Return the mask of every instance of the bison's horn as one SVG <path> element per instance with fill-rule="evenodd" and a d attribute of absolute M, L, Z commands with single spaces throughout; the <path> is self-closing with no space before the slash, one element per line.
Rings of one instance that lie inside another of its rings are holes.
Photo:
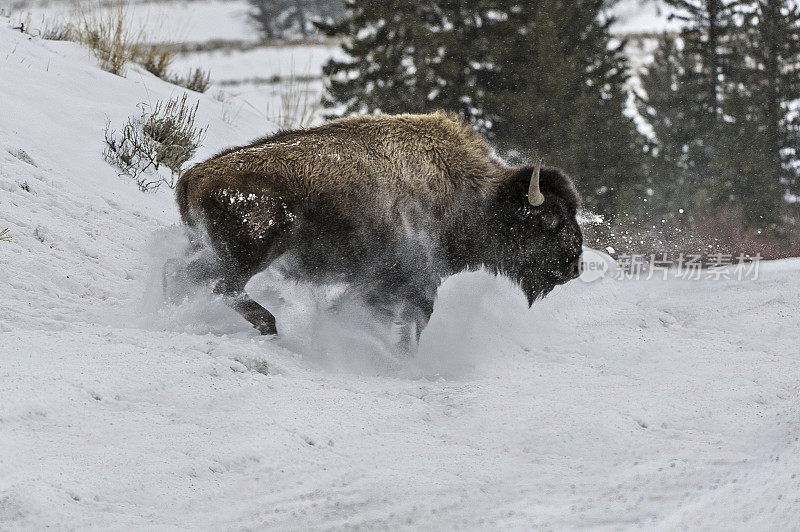
<path fill-rule="evenodd" d="M 544 197 L 540 189 L 540 173 L 543 160 L 539 158 L 531 178 L 528 194 L 528 200 L 531 205 L 535 207 L 542 205 L 544 201 Z"/>

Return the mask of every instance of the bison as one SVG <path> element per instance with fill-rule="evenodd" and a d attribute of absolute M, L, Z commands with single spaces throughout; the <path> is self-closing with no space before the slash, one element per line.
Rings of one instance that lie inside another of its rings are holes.
<path fill-rule="evenodd" d="M 182 220 L 210 246 L 212 258 L 193 261 L 186 269 L 195 280 L 215 281 L 213 290 L 264 335 L 278 334 L 274 316 L 244 292 L 248 279 L 279 259 L 282 273 L 290 278 L 320 283 L 346 283 L 376 314 L 401 325 L 401 342 L 414 347 L 431 315 L 438 285 L 447 277 L 462 271 L 484 268 L 517 282 L 530 303 L 578 275 L 583 238 L 575 216 L 581 199 L 571 180 L 560 169 L 538 165 L 509 166 L 496 155 L 484 138 L 454 114 L 439 112 L 431 114 L 373 115 L 341 119 L 308 129 L 283 131 L 244 146 L 228 149 L 186 171 L 177 182 L 176 194 Z"/>

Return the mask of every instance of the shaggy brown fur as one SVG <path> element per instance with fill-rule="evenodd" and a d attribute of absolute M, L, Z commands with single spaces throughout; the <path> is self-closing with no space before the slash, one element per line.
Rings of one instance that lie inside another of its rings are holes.
<path fill-rule="evenodd" d="M 453 114 L 439 112 L 428 115 L 374 115 L 343 119 L 305 130 L 283 131 L 241 147 L 228 149 L 188 170 L 177 183 L 177 199 L 182 218 L 188 225 L 205 229 L 223 268 L 215 274 L 223 279 L 217 290 L 233 298 L 235 306 L 245 300 L 250 310 L 258 306 L 242 293 L 247 279 L 278 256 L 290 252 L 295 255 L 292 270 L 299 277 L 322 281 L 334 278 L 351 282 L 365 278 L 374 280 L 376 299 L 398 291 L 426 316 L 416 320 L 418 333 L 430 314 L 435 288 L 441 278 L 467 268 L 485 266 L 520 282 L 531 301 L 565 277 L 560 271 L 573 263 L 581 248 L 571 236 L 581 237 L 573 218 L 580 200 L 570 180 L 554 167 L 542 170 L 542 192 L 552 200 L 534 209 L 524 200 L 532 167 L 509 168 L 479 134 Z M 553 245 L 555 250 L 567 249 L 567 259 L 542 256 L 532 265 L 531 249 L 547 248 L 548 226 L 539 219 L 545 211 L 557 217 L 559 228 L 569 226 L 563 244 Z M 274 333 L 274 320 L 264 308 L 260 316 L 244 315 L 264 332 Z M 547 281 L 530 279 L 532 272 L 540 270 Z M 266 318 L 268 325 L 257 323 Z"/>
<path fill-rule="evenodd" d="M 267 190 L 283 197 L 291 203 L 301 202 L 318 195 L 336 198 L 342 208 L 358 208 L 369 198 L 406 198 L 416 201 L 422 197 L 433 198 L 438 211 L 442 212 L 449 207 L 458 189 L 469 188 L 483 195 L 498 185 L 508 174 L 508 170 L 482 138 L 453 114 L 440 112 L 429 115 L 371 115 L 339 120 L 308 130 L 284 131 L 242 147 L 227 150 L 188 171 L 178 184 L 179 205 L 197 204 L 198 198 L 221 187 Z M 181 199 L 181 190 L 186 190 L 186 200 Z"/>

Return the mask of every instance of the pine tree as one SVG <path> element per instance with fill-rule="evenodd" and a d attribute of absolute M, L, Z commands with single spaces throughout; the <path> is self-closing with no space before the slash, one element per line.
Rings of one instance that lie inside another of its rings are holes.
<path fill-rule="evenodd" d="M 736 30 L 733 1 L 717 0 L 666 0 L 681 13 L 674 16 L 686 24 L 678 40 L 667 36 L 661 38 L 653 60 L 641 77 L 644 94 L 637 103 L 639 112 L 653 128 L 654 142 L 649 174 L 654 192 L 654 204 L 660 207 L 660 217 L 675 217 L 680 209 L 687 209 L 687 219 L 698 213 L 706 212 L 720 199 L 724 186 L 721 163 L 725 158 L 721 137 L 724 125 L 723 104 L 725 94 L 729 89 L 732 66 L 744 61 L 741 52 L 734 44 Z"/>
<path fill-rule="evenodd" d="M 486 98 L 482 107 L 490 124 L 489 136 L 508 154 L 518 153 L 527 158 L 535 154 L 563 167 L 576 179 L 589 209 L 606 214 L 637 211 L 643 208 L 643 145 L 633 121 L 623 114 L 628 92 L 623 88 L 629 76 L 627 60 L 623 53 L 624 41 L 612 45 L 609 29 L 613 19 L 600 20 L 606 3 L 601 0 L 549 0 L 541 2 L 502 2 L 504 15 L 489 22 L 492 41 L 488 63 L 497 66 L 485 73 Z"/>
<path fill-rule="evenodd" d="M 783 201 L 780 184 L 771 173 L 776 169 L 776 161 L 771 152 L 762 112 L 754 108 L 752 99 L 743 89 L 728 95 L 723 107 L 727 121 L 721 130 L 720 143 L 722 156 L 719 161 L 720 177 L 715 196 L 717 205 L 724 205 L 740 217 L 745 226 L 763 229 L 775 229 L 780 221 Z"/>
<path fill-rule="evenodd" d="M 641 85 L 646 96 L 637 98 L 638 111 L 652 128 L 653 140 L 649 149 L 651 156 L 649 173 L 653 192 L 653 209 L 659 211 L 653 213 L 662 218 L 675 218 L 681 209 L 685 210 L 695 204 L 696 183 L 700 180 L 693 159 L 694 152 L 688 148 L 694 143 L 698 129 L 695 122 L 699 97 L 692 91 L 694 87 L 683 83 L 686 72 L 695 68 L 693 56 L 684 53 L 674 37 L 666 35 L 660 38 L 652 63 L 648 65 L 640 77 Z"/>
<path fill-rule="evenodd" d="M 730 43 L 734 29 L 731 4 L 718 0 L 668 0 L 669 4 L 684 10 L 685 14 L 676 16 L 689 24 L 681 33 L 682 48 L 680 52 L 682 67 L 678 79 L 676 92 L 680 102 L 676 102 L 684 111 L 682 128 L 686 134 L 678 136 L 684 143 L 677 147 L 686 153 L 684 168 L 688 171 L 690 183 L 704 187 L 713 187 L 719 172 L 715 164 L 718 156 L 717 140 L 721 118 L 721 104 L 726 80 L 731 66 L 742 59 L 732 51 Z"/>
<path fill-rule="evenodd" d="M 800 98 L 800 9 L 795 2 L 783 0 L 760 0 L 739 3 L 737 11 L 744 17 L 737 43 L 746 59 L 732 68 L 734 88 L 726 108 L 726 130 L 724 138 L 729 156 L 724 172 L 725 191 L 730 201 L 742 205 L 745 222 L 750 226 L 775 229 L 779 225 L 786 206 L 783 198 L 786 191 L 798 192 L 798 175 L 800 124 L 789 106 Z"/>
<path fill-rule="evenodd" d="M 472 89 L 475 85 L 475 76 L 470 66 L 475 50 L 488 45 L 478 31 L 480 3 L 455 0 L 419 3 L 407 0 L 389 0 L 381 3 L 368 0 L 350 0 L 345 4 L 351 15 L 336 24 L 318 24 L 319 28 L 329 36 L 349 37 L 342 48 L 351 59 L 329 61 L 323 72 L 330 80 L 327 89 L 326 106 L 331 109 L 328 118 L 347 114 L 371 112 L 397 113 L 406 112 L 426 112 L 438 109 L 458 110 L 465 118 L 473 118 Z"/>
<path fill-rule="evenodd" d="M 724 207 L 740 212 L 746 227 L 777 229 L 786 206 L 783 197 L 786 190 L 798 191 L 798 143 L 800 139 L 800 125 L 788 107 L 800 97 L 800 11 L 795 2 L 781 0 L 702 0 L 668 0 L 671 4 L 685 10 L 684 20 L 689 24 L 681 33 L 682 47 L 663 41 L 642 80 L 647 97 L 639 104 L 640 112 L 653 127 L 657 147 L 652 168 L 659 192 L 701 212 L 710 208 Z"/>
<path fill-rule="evenodd" d="M 737 0 L 665 0 L 667 4 L 678 10 L 670 16 L 682 21 L 688 25 L 681 31 L 684 53 L 697 59 L 697 68 L 684 73 L 682 83 L 697 85 L 696 92 L 702 99 L 697 103 L 705 110 L 702 119 L 711 124 L 719 114 L 721 101 L 721 87 L 726 70 L 734 57 L 725 49 L 734 28 L 732 9 Z M 710 125 L 705 129 L 714 129 Z"/>
<path fill-rule="evenodd" d="M 420 112 L 425 108 L 425 90 L 432 88 L 419 71 L 419 65 L 414 63 L 417 42 L 426 42 L 429 31 L 423 26 L 423 20 L 428 19 L 433 15 L 428 8 L 399 0 L 373 3 L 368 0 L 350 0 L 344 5 L 350 14 L 336 24 L 318 24 L 319 28 L 328 36 L 345 38 L 342 47 L 350 59 L 341 60 L 331 59 L 323 69 L 323 74 L 330 77 L 324 106 L 332 109 L 327 118 L 356 113 L 375 112 L 395 113 L 403 111 Z"/>
<path fill-rule="evenodd" d="M 247 0 L 251 7 L 248 14 L 250 19 L 264 39 L 282 38 L 293 32 L 307 38 L 313 29 L 313 21 L 330 21 L 338 19 L 343 15 L 343 6 L 341 0 Z"/>
<path fill-rule="evenodd" d="M 642 144 L 633 122 L 622 114 L 627 94 L 623 88 L 629 71 L 620 44 L 611 47 L 610 20 L 600 21 L 604 0 L 548 0 L 522 3 L 510 0 L 432 0 L 427 2 L 350 0 L 347 4 L 350 15 L 340 23 L 319 25 L 329 36 L 351 36 L 343 48 L 352 59 L 329 62 L 324 71 L 330 78 L 327 104 L 333 111 L 332 116 L 368 112 L 426 112 L 441 108 L 456 111 L 495 142 L 503 156 L 527 160 L 537 155 L 566 169 L 578 182 L 589 206 L 607 214 L 635 207 L 641 194 Z"/>

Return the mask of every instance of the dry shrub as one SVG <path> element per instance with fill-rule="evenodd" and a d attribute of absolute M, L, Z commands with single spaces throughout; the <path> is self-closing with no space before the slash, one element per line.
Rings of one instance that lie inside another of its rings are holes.
<path fill-rule="evenodd" d="M 134 31 L 131 15 L 124 3 L 103 4 L 99 0 L 89 6 L 79 3 L 72 21 L 61 21 L 54 23 L 44 21 L 40 33 L 42 38 L 50 40 L 68 40 L 77 42 L 91 49 L 99 59 L 101 68 L 116 75 L 124 76 L 128 63 L 137 63 L 154 75 L 168 82 L 176 84 L 197 92 L 205 92 L 210 84 L 210 74 L 199 67 L 185 76 L 176 76 L 170 73 L 170 68 L 178 52 L 178 48 L 170 43 L 156 41 L 156 33 L 142 28 Z"/>
<path fill-rule="evenodd" d="M 40 31 L 41 38 L 45 40 L 64 41 L 76 41 L 77 37 L 76 30 L 73 24 L 65 21 L 51 22 L 44 22 Z"/>
<path fill-rule="evenodd" d="M 0 241 L 10 242 L 12 240 L 12 236 L 8 234 L 9 230 L 8 228 L 3 228 L 5 229 L 0 230 Z"/>
<path fill-rule="evenodd" d="M 75 30 L 72 23 L 64 20 L 54 20 L 43 17 L 39 23 L 33 23 L 31 19 L 31 14 L 27 13 L 24 18 L 19 21 L 18 25 L 12 27 L 12 29 L 17 30 L 32 37 L 38 37 L 44 40 L 53 40 L 72 41 L 76 40 Z M 4 11 L 0 8 L 0 17 Z"/>
<path fill-rule="evenodd" d="M 795 225 L 787 225 L 783 231 L 770 233 L 745 227 L 741 212 L 725 208 L 711 210 L 684 220 L 643 220 L 628 216 L 619 216 L 614 221 L 583 226 L 585 244 L 596 249 L 612 249 L 615 256 L 626 255 L 655 256 L 676 261 L 682 256 L 700 256 L 703 263 L 713 263 L 714 256 L 725 255 L 749 257 L 759 256 L 764 259 L 773 259 L 800 256 L 800 229 Z"/>
<path fill-rule="evenodd" d="M 759 255 L 765 259 L 775 259 L 800 256 L 800 228 L 792 224 L 788 224 L 778 231 L 770 232 L 746 228 L 742 221 L 743 217 L 740 211 L 728 208 L 724 208 L 710 212 L 694 222 L 697 233 L 707 240 L 713 239 L 715 246 L 727 253 L 737 254 L 742 253 L 752 256 Z"/>
<path fill-rule="evenodd" d="M 305 127 L 309 126 L 315 119 L 322 104 L 322 97 L 321 92 L 312 89 L 310 79 L 306 78 L 298 80 L 293 73 L 289 79 L 282 87 L 280 98 L 280 106 L 271 120 L 283 129 Z"/>
<path fill-rule="evenodd" d="M 177 76 L 170 76 L 167 80 L 175 84 L 196 92 L 203 93 L 207 91 L 210 86 L 210 72 L 198 67 L 197 67 L 184 77 L 176 75 Z"/>
<path fill-rule="evenodd" d="M 72 20 L 53 23 L 44 22 L 41 32 L 42 38 L 50 40 L 68 40 L 77 42 L 91 49 L 98 58 L 101 68 L 111 73 L 124 76 L 128 63 L 137 63 L 158 77 L 168 80 L 168 70 L 177 53 L 168 43 L 148 44 L 154 38 L 143 28 L 134 31 L 131 15 L 124 3 L 104 4 L 99 1 L 89 5 L 78 3 Z"/>
<path fill-rule="evenodd" d="M 207 128 L 197 126 L 195 122 L 199 102 L 193 106 L 187 103 L 187 97 L 185 93 L 180 99 L 174 98 L 165 103 L 160 101 L 153 106 L 143 104 L 141 115 L 129 117 L 120 132 L 112 131 L 107 123 L 105 134 L 106 148 L 104 152 L 105 160 L 121 169 L 123 174 L 133 177 L 141 191 L 153 191 L 164 185 L 173 188 L 183 166 L 194 154 L 199 147 Z M 169 170 L 168 176 L 162 171 L 162 167 Z"/>
<path fill-rule="evenodd" d="M 322 104 L 322 92 L 311 87 L 313 79 L 309 76 L 297 77 L 293 71 L 286 81 L 282 82 L 279 86 L 279 105 L 273 105 L 268 100 L 264 114 L 267 121 L 281 129 L 291 129 L 307 127 L 311 125 L 317 117 Z M 257 111 L 261 111 L 250 103 L 247 103 Z"/>
<path fill-rule="evenodd" d="M 138 46 L 133 60 L 143 66 L 147 71 L 160 78 L 169 81 L 169 69 L 177 54 L 173 49 L 166 45 L 156 44 L 142 45 Z"/>
<path fill-rule="evenodd" d="M 120 3 L 106 9 L 99 5 L 86 9 L 82 6 L 78 7 L 77 23 L 74 25 L 76 41 L 91 49 L 99 59 L 101 68 L 113 74 L 123 76 L 127 65 L 138 54 L 143 38 L 142 32 L 134 32 L 130 30 L 129 16 L 124 5 Z"/>

